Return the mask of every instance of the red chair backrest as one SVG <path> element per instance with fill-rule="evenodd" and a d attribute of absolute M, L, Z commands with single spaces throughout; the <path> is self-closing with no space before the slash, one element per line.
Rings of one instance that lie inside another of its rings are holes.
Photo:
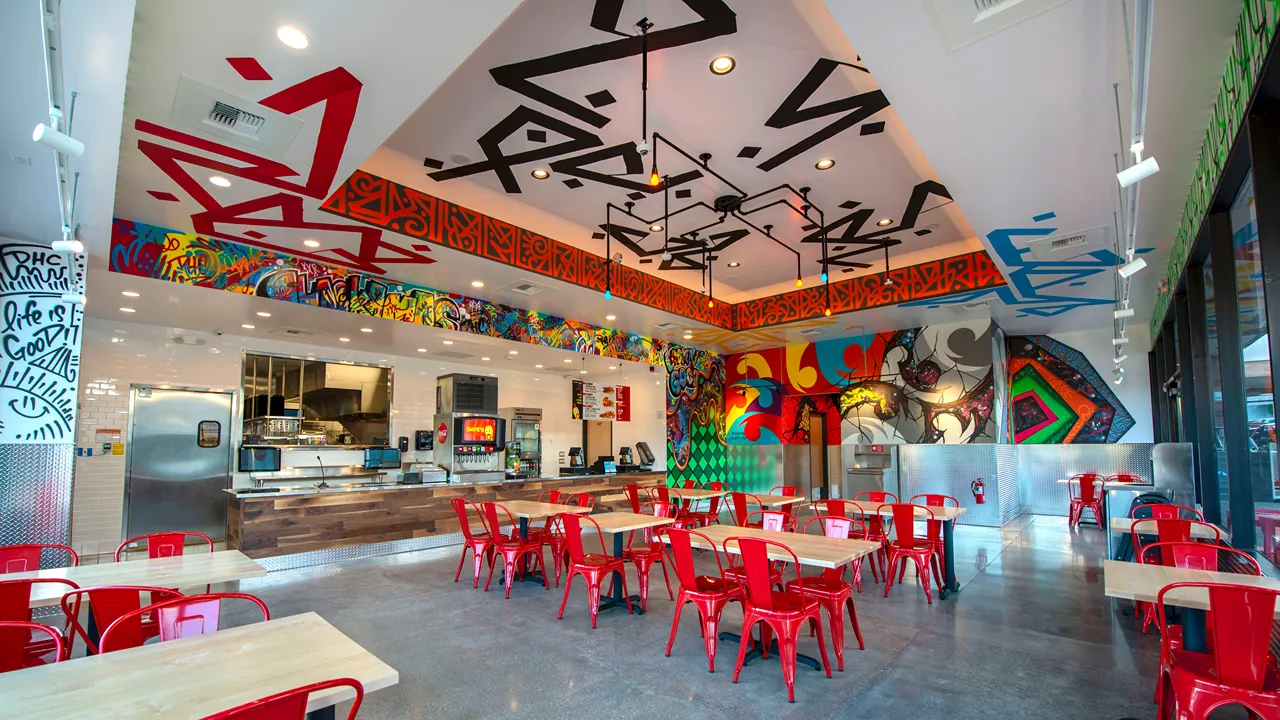
<path fill-rule="evenodd" d="M 785 544 L 777 541 L 751 537 L 732 537 L 725 540 L 722 546 L 726 555 L 730 557 L 732 566 L 732 555 L 729 549 L 731 544 L 737 545 L 741 562 L 740 574 L 747 579 L 747 595 L 751 602 L 759 607 L 768 610 L 773 608 L 772 597 L 773 593 L 770 577 L 770 560 L 768 556 L 769 547 L 773 546 L 784 551 L 790 556 L 796 570 L 796 577 L 799 578 L 799 562 L 794 552 Z"/>
<path fill-rule="evenodd" d="M 339 678 L 319 682 L 279 693 L 263 698 L 208 716 L 203 720 L 303 720 L 306 713 L 309 696 L 315 692 L 337 687 L 349 687 L 353 689 L 355 696 L 346 720 L 354 720 L 364 698 L 364 687 L 359 681 L 351 678 Z"/>
<path fill-rule="evenodd" d="M 960 503 L 955 497 L 941 494 L 919 494 L 912 497 L 909 501 L 912 504 L 919 504 L 924 506 L 939 507 L 947 508 L 948 502 L 954 507 L 959 507 Z"/>
<path fill-rule="evenodd" d="M 761 529 L 776 532 L 794 532 L 797 526 L 797 521 L 795 517 L 787 512 L 779 510 L 762 509 L 753 511 L 747 515 L 745 525 L 749 525 L 758 515 Z"/>
<path fill-rule="evenodd" d="M 864 501 L 870 503 L 880 504 L 889 503 L 897 503 L 899 499 L 895 494 L 882 491 L 863 491 L 854 496 L 853 501 Z"/>
<path fill-rule="evenodd" d="M 552 504 L 560 504 L 565 493 L 559 490 L 548 490 L 539 495 L 537 502 Z"/>
<path fill-rule="evenodd" d="M 664 503 L 660 501 L 651 501 L 641 506 L 640 514 L 650 514 L 662 518 L 675 518 L 677 514 L 676 507 L 671 503 Z M 643 528 L 644 542 L 651 547 L 660 548 L 660 532 L 665 526 Z"/>
<path fill-rule="evenodd" d="M 709 545 L 717 564 L 719 576 L 723 576 L 723 566 L 721 562 L 719 552 L 714 543 L 708 536 L 695 530 L 675 528 L 668 528 L 663 532 L 669 543 L 671 556 L 674 561 L 677 575 L 682 586 L 689 591 L 695 591 L 697 587 L 696 581 L 697 573 L 692 552 L 691 536 L 696 535 Z"/>
<path fill-rule="evenodd" d="M 842 499 L 827 499 L 815 501 L 811 504 L 811 508 L 816 515 L 824 515 L 847 516 L 846 505 L 846 501 Z"/>
<path fill-rule="evenodd" d="M 54 647 L 54 655 L 53 662 L 59 662 L 66 658 L 66 649 L 61 635 L 57 630 L 46 625 L 27 621 L 0 621 L 0 673 L 21 669 L 25 666 L 26 649 L 32 633 L 43 633 L 49 635 Z"/>
<path fill-rule="evenodd" d="M 1131 510 L 1131 519 L 1146 518 L 1179 518 L 1192 519 L 1204 521 L 1203 514 L 1194 508 L 1174 504 L 1160 503 L 1152 503 L 1134 506 Z"/>
<path fill-rule="evenodd" d="M 592 517 L 569 513 L 564 513 L 558 516 L 564 528 L 564 533 L 566 540 L 566 546 L 572 562 L 579 564 L 583 563 L 586 555 L 582 539 L 582 531 L 583 521 L 589 522 L 596 529 L 601 547 L 601 554 L 606 555 L 603 536 L 598 523 Z"/>
<path fill-rule="evenodd" d="M 472 530 L 470 524 L 470 519 L 467 511 L 469 507 L 480 517 L 483 525 L 483 519 L 482 510 L 473 502 L 465 498 L 459 497 L 451 498 L 451 503 L 458 518 L 462 534 L 466 540 L 472 540 L 477 536 Z"/>
<path fill-rule="evenodd" d="M 769 492 L 769 494 L 778 494 L 785 497 L 795 497 L 799 496 L 799 488 L 794 486 L 774 486 Z"/>
<path fill-rule="evenodd" d="M 739 492 L 730 492 L 729 495 L 731 516 L 735 524 L 741 527 L 745 526 L 748 513 L 748 502 L 755 504 L 758 507 L 763 507 L 760 501 L 755 495 Z"/>
<path fill-rule="evenodd" d="M 1097 499 L 1097 489 L 1096 485 L 1100 480 L 1099 475 L 1092 473 L 1076 475 L 1073 479 L 1078 481 L 1078 483 L 1072 484 L 1068 484 L 1073 494 L 1073 498 L 1077 498 L 1086 503 L 1091 503 Z"/>
<path fill-rule="evenodd" d="M 64 567 L 78 567 L 78 555 L 68 546 L 57 544 L 18 544 L 14 545 L 0 546 L 0 574 L 33 571 L 41 569 L 41 563 L 42 551 L 47 549 L 65 552 L 69 561 Z"/>
<path fill-rule="evenodd" d="M 33 579 L 0 580 L 0 621 L 23 623 L 30 623 L 32 619 L 30 605 L 33 586 L 43 584 L 57 584 L 74 590 L 79 588 L 73 581 L 54 578 L 31 578 Z M 0 654 L 8 654 L 11 648 L 16 647 L 20 650 L 16 662 L 21 666 L 23 651 L 30 640 L 31 629 L 25 627 L 13 626 L 0 631 Z M 14 661 L 0 657 L 0 665 L 8 665 Z"/>
<path fill-rule="evenodd" d="M 119 562 L 125 550 L 134 543 L 144 542 L 150 559 L 175 556 L 181 556 L 184 552 L 186 537 L 194 537 L 202 539 L 210 552 L 213 552 L 213 542 L 211 538 L 203 533 L 187 531 L 153 533 L 128 539 L 119 546 L 115 552 L 114 560 Z"/>
<path fill-rule="evenodd" d="M 103 631 L 99 649 L 103 653 L 134 647 L 131 629 L 136 619 L 140 621 L 142 614 L 151 613 L 158 623 L 160 642 L 210 633 L 218 631 L 221 603 L 226 600 L 240 599 L 252 602 L 261 610 L 264 622 L 270 620 L 270 614 L 265 604 L 255 596 L 242 593 L 209 593 L 180 597 L 156 603 L 123 615 Z"/>
<path fill-rule="evenodd" d="M 176 590 L 150 586 L 107 586 L 75 590 L 62 595 L 60 605 L 64 615 L 67 619 L 72 643 L 77 635 L 84 640 L 91 653 L 97 653 L 97 646 L 79 621 L 79 609 L 82 599 L 87 599 L 96 625 L 100 631 L 112 626 L 121 618 L 142 608 L 184 596 Z M 127 647 L 140 646 L 144 641 L 142 615 L 133 615 L 129 623 L 120 625 L 116 630 L 117 642 Z M 145 606 L 141 600 L 142 593 L 148 593 L 148 602 Z"/>
<path fill-rule="evenodd" d="M 723 482 L 719 481 L 713 481 L 705 484 L 704 489 L 715 491 L 719 492 L 725 489 Z"/>
<path fill-rule="evenodd" d="M 914 523 L 917 518 L 925 519 L 927 523 L 926 527 L 932 529 L 931 525 L 935 520 L 934 513 L 926 507 L 907 503 L 893 503 L 880 506 L 879 511 L 889 507 L 892 515 L 893 525 L 896 530 L 896 540 L 899 546 L 910 549 L 927 544 L 931 540 L 936 540 L 932 533 L 926 538 L 915 537 Z"/>
<path fill-rule="evenodd" d="M 1201 542 L 1172 541 L 1151 543 L 1141 548 L 1138 557 L 1138 563 L 1154 564 L 1157 550 L 1159 554 L 1159 564 L 1173 567 L 1220 572 L 1220 553 L 1225 553 L 1237 560 L 1255 576 L 1262 576 L 1262 570 L 1257 560 L 1248 554 L 1234 548 Z"/>
<path fill-rule="evenodd" d="M 487 531 L 491 540 L 497 548 L 501 549 L 514 542 L 512 537 L 504 535 L 501 531 L 500 517 L 497 510 L 501 509 L 509 526 L 518 529 L 518 525 L 514 517 L 506 507 L 498 503 L 489 501 L 481 504 L 482 517 Z"/>
<path fill-rule="evenodd" d="M 577 493 L 569 496 L 569 501 L 567 504 L 581 507 L 594 508 L 596 497 L 590 493 Z"/>
<path fill-rule="evenodd" d="M 670 502 L 670 493 L 669 488 L 664 485 L 660 485 L 649 488 L 648 492 L 651 499 L 666 502 Z"/>
<path fill-rule="evenodd" d="M 627 484 L 624 489 L 627 499 L 633 513 L 639 514 L 641 505 L 639 498 L 639 489 L 638 484 Z"/>
<path fill-rule="evenodd" d="M 1164 598 L 1167 593 L 1178 588 L 1207 588 L 1209 596 L 1209 626 L 1214 651 L 1211 657 L 1215 667 L 1215 676 L 1223 684 L 1255 691 L 1262 689 L 1270 665 L 1268 658 L 1276 601 L 1280 594 L 1278 590 L 1219 583 L 1181 582 L 1164 586 L 1156 597 L 1157 617 L 1162 636 L 1167 639 Z"/>
<path fill-rule="evenodd" d="M 1106 482 L 1135 483 L 1141 483 L 1141 479 L 1137 476 L 1130 474 L 1115 474 L 1106 478 Z"/>
<path fill-rule="evenodd" d="M 699 486 L 697 481 L 689 479 L 683 481 L 681 487 L 685 489 L 697 489 Z"/>

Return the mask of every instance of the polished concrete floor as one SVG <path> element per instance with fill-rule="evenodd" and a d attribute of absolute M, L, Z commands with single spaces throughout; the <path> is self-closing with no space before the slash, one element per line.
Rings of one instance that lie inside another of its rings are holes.
<path fill-rule="evenodd" d="M 929 607 L 911 575 L 885 599 L 869 579 L 855 601 L 867 648 L 859 652 L 851 632 L 846 639 L 846 669 L 831 678 L 802 666 L 797 670 L 796 702 L 789 705 L 779 664 L 773 660 L 756 660 L 732 683 L 736 645 L 722 644 L 715 674 L 708 673 L 693 607 L 685 611 L 671 658 L 662 654 L 674 614 L 658 573 L 646 616 L 631 616 L 619 609 L 601 613 L 598 630 L 591 630 L 584 588 L 575 584 L 563 621 L 555 618 L 563 590 L 519 583 L 506 601 L 496 583 L 488 593 L 452 581 L 459 549 L 449 548 L 280 572 L 242 583 L 242 590 L 262 597 L 276 617 L 313 610 L 399 671 L 400 684 L 368 695 L 361 719 L 530 717 L 685 718 L 717 717 L 899 717 L 1101 719 L 1153 717 L 1152 691 L 1158 660 L 1158 637 L 1141 635 L 1103 592 L 1104 535 L 1093 527 L 1070 532 L 1062 518 L 1024 516 L 1002 529 L 957 528 L 957 574 L 964 591 Z M 734 604 L 725 611 L 725 629 L 739 629 L 741 613 Z M 799 652 L 817 655 L 816 641 L 804 637 Z"/>

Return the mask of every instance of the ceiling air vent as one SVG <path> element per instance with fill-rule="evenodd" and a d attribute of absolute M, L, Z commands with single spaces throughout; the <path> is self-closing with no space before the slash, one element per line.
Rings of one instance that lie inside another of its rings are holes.
<path fill-rule="evenodd" d="M 472 354 L 454 351 L 444 351 L 442 352 L 438 352 L 433 354 L 434 357 L 455 360 L 459 360 L 473 357 Z"/>
<path fill-rule="evenodd" d="M 207 344 L 207 339 L 188 333 L 174 335 L 170 339 L 175 345 L 194 346 L 202 346 Z"/>
<path fill-rule="evenodd" d="M 292 339 L 307 339 L 316 337 L 322 334 L 315 332 L 291 327 L 279 326 L 269 331 L 268 334 L 275 335 L 282 335 Z"/>
<path fill-rule="evenodd" d="M 554 288 L 526 280 L 521 280 L 507 286 L 503 289 L 523 295 L 530 296 L 553 290 Z"/>
<path fill-rule="evenodd" d="M 303 121 L 296 117 L 288 115 L 183 75 L 181 75 L 169 120 L 174 127 L 217 137 L 270 159 L 281 160 L 303 125 Z"/>
<path fill-rule="evenodd" d="M 1024 244 L 1032 258 L 1039 260 L 1062 260 L 1078 256 L 1103 248 L 1109 237 L 1105 227 L 1099 227 L 1090 230 L 1035 239 Z"/>
<path fill-rule="evenodd" d="M 822 334 L 823 330 L 819 328 L 813 328 L 805 330 L 799 332 L 800 335 L 811 336 Z"/>
<path fill-rule="evenodd" d="M 990 302 L 983 300 L 960 304 L 950 306 L 953 311 L 958 314 L 963 314 L 985 310 L 990 308 Z"/>
<path fill-rule="evenodd" d="M 682 328 L 686 326 L 677 323 L 668 321 L 663 321 L 665 322 L 655 323 L 655 328 L 662 330 L 673 330 Z"/>
<path fill-rule="evenodd" d="M 996 34 L 1021 22 L 1066 3 L 1069 0 L 924 0 L 938 37 L 946 48 L 952 52 Z"/>

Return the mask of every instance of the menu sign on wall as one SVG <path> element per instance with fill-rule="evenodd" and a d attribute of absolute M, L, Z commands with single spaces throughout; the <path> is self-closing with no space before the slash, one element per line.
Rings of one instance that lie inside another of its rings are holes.
<path fill-rule="evenodd" d="M 630 394 L 628 386 L 602 385 L 598 383 L 577 380 L 573 382 L 573 419 L 609 421 L 630 421 Z"/>

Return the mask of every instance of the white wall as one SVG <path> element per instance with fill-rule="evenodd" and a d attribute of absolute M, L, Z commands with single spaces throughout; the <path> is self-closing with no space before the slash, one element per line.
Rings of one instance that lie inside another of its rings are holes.
<path fill-rule="evenodd" d="M 1123 364 L 1125 377 L 1120 385 L 1113 384 L 1114 348 L 1111 341 L 1114 336 L 1110 327 L 1096 330 L 1049 334 L 1050 337 L 1083 353 L 1135 420 L 1135 425 L 1118 441 L 1122 443 L 1153 443 L 1153 432 L 1147 358 L 1148 348 L 1140 345 L 1140 340 L 1134 338 L 1124 351 L 1129 357 Z M 1133 336 L 1141 333 L 1129 333 Z"/>
<path fill-rule="evenodd" d="M 120 442 L 127 443 L 129 390 L 131 384 L 166 384 L 238 391 L 243 350 L 393 365 L 392 438 L 413 437 L 413 430 L 433 428 L 436 376 L 456 372 L 498 373 L 500 407 L 535 407 L 543 409 L 544 474 L 556 474 L 559 453 L 581 444 L 582 424 L 571 417 L 571 382 L 560 375 L 477 367 L 424 358 L 316 347 L 303 344 L 239 336 L 201 334 L 209 343 L 198 347 L 173 344 L 167 327 L 85 318 L 77 447 L 94 447 L 93 457 L 76 457 L 72 530 L 73 546 L 88 553 L 110 551 L 121 541 L 125 456 L 101 456 L 95 433 L 98 429 L 121 429 Z M 632 422 L 615 424 L 614 439 L 616 447 L 646 440 L 657 459 L 654 467 L 665 467 L 665 370 L 652 373 L 633 370 L 613 381 L 632 386 Z M 325 463 L 360 464 L 363 453 L 331 453 L 325 455 Z M 311 453 L 284 453 L 297 466 L 313 465 Z M 236 476 L 238 484 L 247 484 L 247 476 Z M 239 424 L 231 431 L 238 444 Z M 415 459 L 412 450 L 405 458 Z"/>

